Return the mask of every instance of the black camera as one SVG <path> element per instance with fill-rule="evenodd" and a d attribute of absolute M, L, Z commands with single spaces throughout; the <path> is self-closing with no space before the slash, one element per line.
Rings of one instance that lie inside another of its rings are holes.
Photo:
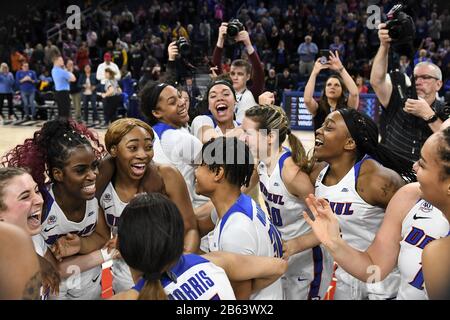
<path fill-rule="evenodd" d="M 191 46 L 186 38 L 182 37 L 181 37 L 176 41 L 176 45 L 178 49 L 178 51 L 181 56 L 182 57 L 186 57 L 190 55 L 191 51 Z"/>
<path fill-rule="evenodd" d="M 244 27 L 242 23 L 237 19 L 233 19 L 228 23 L 227 30 L 227 36 L 231 38 L 232 38 L 236 37 L 239 33 L 239 32 L 244 30 Z"/>
<path fill-rule="evenodd" d="M 415 38 L 415 26 L 412 18 L 404 12 L 402 11 L 403 7 L 401 4 L 396 4 L 387 14 L 386 29 L 390 30 L 389 31 L 389 35 L 392 40 L 393 44 L 412 44 Z"/>

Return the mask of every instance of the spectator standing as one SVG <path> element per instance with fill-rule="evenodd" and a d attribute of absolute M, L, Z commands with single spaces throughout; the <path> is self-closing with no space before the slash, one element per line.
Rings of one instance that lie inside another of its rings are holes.
<path fill-rule="evenodd" d="M 193 80 L 192 76 L 187 76 L 185 80 L 186 84 L 185 85 L 186 92 L 187 92 L 189 96 L 190 106 L 191 108 L 195 109 L 198 101 L 198 99 L 201 95 L 201 93 L 198 87 L 193 84 Z"/>
<path fill-rule="evenodd" d="M 308 34 L 304 39 L 305 41 L 298 46 L 297 52 L 300 58 L 299 63 L 299 72 L 300 76 L 305 77 L 309 77 L 313 69 L 314 65 L 315 58 L 318 52 L 318 48 L 316 44 L 312 41 L 312 37 Z"/>
<path fill-rule="evenodd" d="M 428 34 L 433 40 L 434 41 L 439 41 L 441 36 L 440 33 L 442 29 L 442 25 L 440 20 L 438 19 L 437 18 L 437 13 L 435 12 L 434 11 L 431 15 L 431 21 L 430 19 L 427 23 L 428 27 Z"/>
<path fill-rule="evenodd" d="M 75 81 L 70 83 L 70 96 L 72 103 L 74 107 L 75 115 L 75 120 L 78 122 L 82 121 L 81 120 L 81 88 L 78 83 L 78 81 Z M 79 79 L 80 75 L 79 71 L 78 70 L 74 65 L 73 61 L 69 59 L 66 64 L 66 69 L 74 75 L 77 80 Z"/>
<path fill-rule="evenodd" d="M 70 118 L 70 108 L 71 104 L 70 97 L 70 82 L 75 82 L 76 78 L 74 74 L 64 69 L 64 61 L 61 55 L 53 55 L 53 62 L 52 77 L 54 82 L 55 88 L 55 100 L 58 107 L 58 117 L 61 119 L 66 119 Z"/>
<path fill-rule="evenodd" d="M 96 89 L 98 82 L 95 75 L 92 72 L 91 67 L 89 64 L 84 67 L 84 72 L 82 72 L 78 81 L 79 86 L 82 90 L 83 109 L 84 117 L 84 122 L 88 124 L 89 106 L 89 102 L 91 103 L 91 107 L 93 112 L 93 123 L 97 125 L 99 124 L 99 120 L 97 108 L 97 98 Z"/>
<path fill-rule="evenodd" d="M 110 68 L 106 68 L 105 71 L 106 78 L 105 85 L 105 92 L 101 94 L 103 100 L 104 120 L 104 126 L 106 127 L 117 119 L 117 112 L 122 102 L 122 97 L 121 95 L 122 91 L 120 87 L 116 78 L 115 72 Z"/>
<path fill-rule="evenodd" d="M 365 84 L 364 82 L 364 78 L 362 76 L 358 75 L 356 78 L 356 84 L 358 88 L 359 93 L 362 94 L 367 94 L 368 92 L 368 88 Z"/>
<path fill-rule="evenodd" d="M 21 94 L 21 97 L 24 110 L 25 119 L 30 121 L 30 116 L 32 116 L 34 120 L 36 115 L 35 101 L 35 97 L 36 85 L 38 81 L 35 71 L 29 69 L 29 65 L 26 61 L 22 66 L 22 69 L 16 73 L 16 82 Z"/>
<path fill-rule="evenodd" d="M 97 69 L 96 76 L 97 80 L 104 86 L 106 82 L 106 76 L 105 72 L 106 68 L 108 68 L 114 72 L 115 76 L 115 78 L 117 81 L 121 79 L 121 75 L 120 70 L 117 65 L 113 62 L 111 61 L 112 57 L 110 53 L 107 51 L 104 55 L 104 62 L 99 65 Z"/>
<path fill-rule="evenodd" d="M 89 58 L 89 50 L 86 44 L 87 43 L 83 41 L 81 44 L 80 48 L 77 51 L 75 59 L 76 63 L 77 67 L 78 65 L 78 70 L 84 70 L 84 66 L 90 63 Z"/>
<path fill-rule="evenodd" d="M 383 108 L 384 132 L 381 133 L 383 143 L 397 155 L 410 161 L 412 167 L 413 163 L 420 158 L 420 150 L 426 140 L 433 132 L 438 131 L 441 123 L 449 117 L 444 108 L 444 104 L 436 99 L 436 94 L 442 86 L 442 74 L 440 68 L 429 62 L 422 62 L 414 67 L 415 85 L 418 99 L 411 98 L 410 93 L 406 91 L 405 78 L 404 74 L 390 73 L 390 81 L 387 80 L 388 56 L 391 40 L 383 22 L 379 27 L 378 35 L 380 40 L 380 47 L 374 59 L 370 80 L 372 86 Z"/>
<path fill-rule="evenodd" d="M 341 59 L 343 62 L 345 59 L 345 47 L 344 43 L 342 43 L 340 38 L 339 36 L 335 36 L 334 38 L 334 42 L 330 45 L 329 49 L 333 52 L 338 51 Z"/>
<path fill-rule="evenodd" d="M 7 99 L 8 109 L 8 119 L 10 120 L 15 116 L 13 108 L 13 95 L 14 91 L 13 89 L 15 81 L 14 77 L 10 71 L 9 73 L 9 66 L 5 63 L 0 64 L 0 114 L 4 121 L 5 118 L 3 114 L 3 108 L 4 100 Z"/>

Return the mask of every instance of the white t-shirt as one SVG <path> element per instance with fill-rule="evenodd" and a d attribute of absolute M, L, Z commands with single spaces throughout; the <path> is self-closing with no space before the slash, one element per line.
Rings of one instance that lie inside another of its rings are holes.
<path fill-rule="evenodd" d="M 201 132 L 200 129 L 205 126 L 208 126 L 214 129 L 219 136 L 223 136 L 224 134 L 220 128 L 217 124 L 212 115 L 202 115 L 195 117 L 191 125 L 191 133 L 199 139 L 201 138 L 200 136 Z M 235 128 L 239 126 L 238 122 L 234 121 L 233 120 L 234 128 Z"/>
<path fill-rule="evenodd" d="M 250 90 L 246 89 L 241 93 L 236 93 L 236 97 L 237 103 L 235 108 L 236 120 L 238 123 L 242 123 L 243 119 L 244 119 L 246 110 L 247 110 L 256 105 L 257 105 L 257 103 L 254 98 L 253 95 Z"/>
<path fill-rule="evenodd" d="M 184 178 L 189 191 L 194 208 L 199 206 L 208 201 L 206 197 L 200 196 L 195 193 L 194 180 L 195 180 L 194 173 L 194 165 L 200 154 L 203 146 L 200 140 L 189 133 L 186 129 L 182 128 L 178 129 L 161 122 L 153 126 L 153 129 L 158 139 L 155 138 L 154 146 L 155 150 L 155 154 L 153 159 L 156 163 L 169 164 L 174 166 L 180 171 Z"/>
<path fill-rule="evenodd" d="M 105 61 L 98 66 L 96 74 L 96 78 L 100 81 L 102 85 L 105 85 L 106 80 L 105 71 L 108 68 L 114 71 L 116 80 L 120 80 L 121 78 L 121 73 L 118 67 L 114 62 L 110 62 L 108 66 Z"/>

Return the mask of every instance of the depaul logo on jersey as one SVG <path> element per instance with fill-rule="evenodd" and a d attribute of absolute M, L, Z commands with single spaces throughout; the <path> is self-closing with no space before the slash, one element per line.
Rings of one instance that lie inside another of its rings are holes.
<path fill-rule="evenodd" d="M 260 184 L 260 189 L 261 191 L 265 196 L 267 200 L 275 204 L 284 205 L 283 196 L 270 193 L 261 181 Z"/>
<path fill-rule="evenodd" d="M 428 213 L 432 211 L 433 210 L 433 206 L 429 203 L 425 201 L 424 201 L 419 210 L 423 212 Z"/>
<path fill-rule="evenodd" d="M 57 221 L 57 217 L 54 215 L 52 215 L 48 217 L 48 225 L 52 225 L 53 224 Z"/>
<path fill-rule="evenodd" d="M 338 215 L 353 215 L 353 210 L 351 210 L 352 203 L 334 202 L 330 202 L 326 199 L 329 202 L 330 206 L 335 214 Z"/>

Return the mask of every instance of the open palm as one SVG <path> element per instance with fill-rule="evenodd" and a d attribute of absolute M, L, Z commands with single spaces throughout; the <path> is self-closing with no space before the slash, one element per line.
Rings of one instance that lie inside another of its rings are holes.
<path fill-rule="evenodd" d="M 306 203 L 315 219 L 313 221 L 306 212 L 302 213 L 306 221 L 311 227 L 314 233 L 319 240 L 327 247 L 332 246 L 340 237 L 340 230 L 338 221 L 328 202 L 321 198 L 317 199 L 314 195 L 310 194 L 306 199 Z"/>

